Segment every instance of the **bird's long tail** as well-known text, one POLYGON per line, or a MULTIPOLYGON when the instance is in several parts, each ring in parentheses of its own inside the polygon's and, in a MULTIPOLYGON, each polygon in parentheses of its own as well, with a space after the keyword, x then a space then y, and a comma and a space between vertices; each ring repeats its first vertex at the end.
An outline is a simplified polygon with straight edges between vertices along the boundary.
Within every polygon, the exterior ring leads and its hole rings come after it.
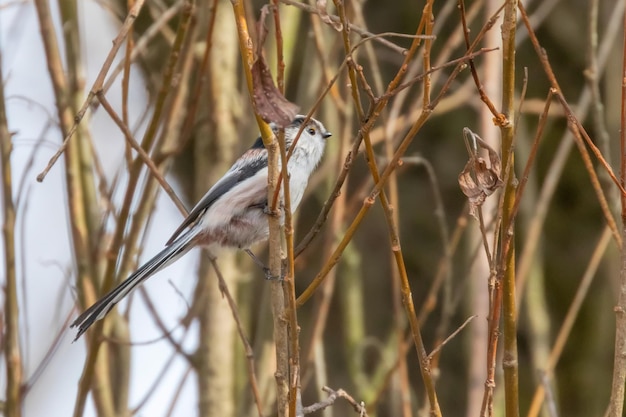
POLYGON ((172 263, 191 249, 194 245, 194 240, 198 234, 198 229, 192 228, 185 233, 147 262, 114 289, 100 299, 85 311, 72 323, 70 327, 78 327, 78 331, 74 341, 78 339, 94 322, 101 319, 121 300, 140 284, 158 271, 172 263))

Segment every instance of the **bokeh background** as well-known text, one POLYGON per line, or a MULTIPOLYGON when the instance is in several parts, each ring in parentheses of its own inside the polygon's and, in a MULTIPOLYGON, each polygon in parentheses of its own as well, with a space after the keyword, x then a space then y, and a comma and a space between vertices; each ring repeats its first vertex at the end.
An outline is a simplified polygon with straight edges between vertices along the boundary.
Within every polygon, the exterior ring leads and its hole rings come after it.
MULTIPOLYGON (((43 183, 35 180, 60 145, 68 128, 52 85, 44 38, 56 35, 71 116, 81 107, 132 4, 113 0, 0 0, 0 50, 5 104, 12 140, 11 166, 17 219, 15 241, 0 244, 15 246, 20 351, 23 369, 22 411, 24 416, 69 415, 76 412, 77 394, 90 338, 73 341, 69 321, 95 296, 112 264, 116 281, 157 252, 184 217, 128 148, 124 135, 101 105, 92 104, 71 142, 75 146, 53 166, 43 183), (78 152, 87 235, 83 260, 73 234, 78 220, 72 206, 69 153, 78 152), (42 29, 41 9, 50 10, 52 33, 42 29), (133 196, 129 216, 122 221, 120 213, 127 195, 133 196), (115 232, 122 231, 125 239, 115 243, 115 232), (138 186, 129 194, 128 185, 136 179, 138 186)), ((552 102, 515 225, 519 316, 518 331, 520 414, 526 416, 538 386, 549 391, 542 416, 604 416, 610 394, 620 262, 618 244, 610 232, 589 173, 569 131, 563 107, 552 102), (572 327, 555 362, 549 362, 561 327, 570 318, 572 327), (586 271, 590 277, 577 314, 569 313, 586 271)), ((500 134, 466 67, 452 83, 412 142, 386 191, 394 205, 407 272, 428 352, 472 316, 477 316, 442 348, 434 369, 442 412, 447 416, 479 416, 486 375, 489 265, 480 239, 479 221, 471 217, 456 178, 469 159, 461 130, 467 126, 498 150, 500 134), (429 300, 432 283, 442 284, 429 300)), ((132 45, 125 40, 107 76, 106 96, 138 142, 149 135, 151 123, 157 128, 148 153, 186 206, 191 207, 258 135, 243 74, 231 1, 196 1, 186 22, 187 1, 146 0, 131 32, 132 45), (172 58, 184 22, 182 46, 172 58), (164 85, 165 74, 173 68, 174 76, 164 85)), ((83 415, 207 416, 256 415, 245 351, 206 254, 196 250, 157 275, 107 320, 98 378, 112 398, 88 396, 83 415)), ((376 201, 323 287, 299 310, 303 403, 307 405, 326 398, 320 387, 344 388, 356 401, 364 401, 370 415, 426 415, 428 407, 414 349, 399 294, 397 273, 383 211, 376 201)), ((622 2, 594 0, 529 0, 523 2, 565 97, 606 159, 618 172, 622 2)), ((285 66, 285 96, 309 113, 333 77, 338 79, 314 114, 333 132, 323 164, 315 174, 296 218, 296 243, 310 230, 328 197, 361 124, 350 91, 341 33, 317 14, 290 2, 279 2, 285 66)), ((353 55, 374 95, 379 97, 398 70, 411 39, 392 34, 415 34, 425 2, 345 1, 348 19, 358 28, 384 36, 395 48, 373 39, 363 43, 353 55)), ((251 345, 264 415, 275 415, 274 353, 269 285, 241 253, 223 252, 217 261, 236 302, 246 336, 251 345)), ((319 235, 296 260, 296 292, 301 294, 325 263, 374 186, 362 151, 355 159, 341 193, 319 235)), ((516 40, 516 176, 522 175, 550 85, 520 20, 516 40)), ((385 167, 390 155, 422 111, 423 83, 417 82, 392 98, 372 132, 378 166, 385 167)), ((434 31, 430 65, 442 65, 465 54, 458 0, 433 1, 434 31)), ((479 46, 499 49, 479 55, 474 61, 486 94, 499 109, 502 83, 501 15, 479 46)), ((465 4, 471 40, 502 4, 493 0, 473 0, 465 4)), ((591 159, 614 218, 619 220, 617 190, 595 158, 591 159)), ((489 235, 499 214, 497 192, 482 207, 489 235)), ((271 19, 264 53, 276 78, 276 44, 271 19)), ((498 357, 494 415, 503 415, 502 366, 498 357)), ((247 1, 245 7, 252 37, 263 2, 247 1)), ((453 66, 432 73, 432 98, 438 95, 453 66)), ((409 67, 408 81, 423 72, 423 48, 409 67)), ((325 415, 346 415, 355 411, 339 400, 325 415)), ((7 356, 2 356, 0 390, 6 390, 7 356)), ((361 104, 367 109, 371 104, 361 84, 361 104)), ((353 45, 362 38, 352 30, 353 45)), ((304 1, 314 11, 322 5, 304 1)), ((328 14, 337 13, 329 1, 328 14)))

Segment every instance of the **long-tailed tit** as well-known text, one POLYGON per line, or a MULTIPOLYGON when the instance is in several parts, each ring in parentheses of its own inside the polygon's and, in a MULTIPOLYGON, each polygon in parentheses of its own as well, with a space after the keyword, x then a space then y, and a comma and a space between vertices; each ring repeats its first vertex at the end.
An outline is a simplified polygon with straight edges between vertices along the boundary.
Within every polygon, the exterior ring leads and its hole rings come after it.
MULTIPOLYGON (((257 264, 262 264, 249 249, 250 245, 268 239, 267 201, 268 153, 259 137, 250 149, 246 151, 196 205, 166 244, 165 248, 79 316, 70 326, 79 328, 75 341, 96 321, 101 319, 121 300, 140 284, 158 271, 172 263, 195 246, 212 247, 227 247, 243 249, 252 256, 257 264)), ((301 200, 310 176, 322 158, 326 139, 331 136, 322 123, 311 118, 304 127, 290 158, 288 164, 291 209, 295 211, 301 200)), ((306 118, 299 114, 285 130, 285 142, 289 149, 306 118)))

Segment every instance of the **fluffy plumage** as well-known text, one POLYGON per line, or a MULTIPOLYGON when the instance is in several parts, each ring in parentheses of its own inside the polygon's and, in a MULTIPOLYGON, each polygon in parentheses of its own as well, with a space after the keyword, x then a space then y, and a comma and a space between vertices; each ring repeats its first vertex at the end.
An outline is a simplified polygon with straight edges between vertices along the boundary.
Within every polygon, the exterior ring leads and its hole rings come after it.
MULTIPOLYGON (((140 284, 155 273, 178 259, 195 246, 216 247, 228 247, 247 249, 253 244, 267 239, 269 232, 266 210, 267 193, 268 156, 260 136, 255 142, 209 190, 196 205, 168 241, 165 248, 115 288, 82 313, 70 326, 78 329, 75 341, 96 321, 101 319, 122 299, 140 284)), ((314 119, 310 119, 305 126, 288 162, 288 168, 292 211, 297 208, 301 200, 310 176, 321 160, 327 138, 331 136, 322 123, 314 119)), ((285 130, 286 146, 290 148, 299 129, 305 121, 305 116, 298 115, 285 130)))

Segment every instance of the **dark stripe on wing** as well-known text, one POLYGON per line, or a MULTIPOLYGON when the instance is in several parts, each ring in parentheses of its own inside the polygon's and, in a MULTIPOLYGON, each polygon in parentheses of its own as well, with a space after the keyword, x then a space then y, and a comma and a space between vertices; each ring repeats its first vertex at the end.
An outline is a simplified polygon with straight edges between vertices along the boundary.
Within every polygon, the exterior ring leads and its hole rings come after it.
POLYGON ((208 208, 223 195, 231 190, 240 183, 253 176, 259 171, 267 166, 267 152, 264 147, 258 145, 259 140, 257 140, 250 149, 239 158, 231 168, 205 195, 196 205, 191 211, 187 217, 176 230, 166 244, 168 246, 188 227, 197 221, 208 208))
POLYGON ((259 136, 255 141, 253 145, 252 145, 250 149, 265 149, 265 147, 261 136, 259 136))

